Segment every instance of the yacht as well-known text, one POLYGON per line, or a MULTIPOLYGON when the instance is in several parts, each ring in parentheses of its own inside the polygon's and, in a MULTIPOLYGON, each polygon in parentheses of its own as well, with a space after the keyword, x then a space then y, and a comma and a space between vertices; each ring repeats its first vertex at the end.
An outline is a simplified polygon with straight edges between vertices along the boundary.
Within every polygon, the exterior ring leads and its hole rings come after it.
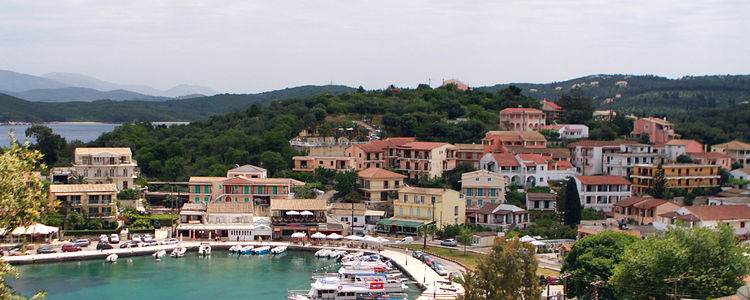
POLYGON ((113 263, 117 261, 118 257, 118 255, 116 254, 109 254, 111 255, 107 256, 105 260, 108 262, 113 263))

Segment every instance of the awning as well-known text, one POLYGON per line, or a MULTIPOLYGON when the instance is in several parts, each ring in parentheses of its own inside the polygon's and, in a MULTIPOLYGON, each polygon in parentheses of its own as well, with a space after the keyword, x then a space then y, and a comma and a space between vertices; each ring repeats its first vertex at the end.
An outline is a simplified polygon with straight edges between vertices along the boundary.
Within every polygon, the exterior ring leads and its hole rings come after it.
MULTIPOLYGON (((58 232, 60 228, 45 225, 38 223, 33 225, 20 227, 15 228, 11 233, 11 235, 46 235, 58 232)), ((2 234, 3 236, 7 230, 2 230, 2 234)))
POLYGON ((425 224, 425 222, 411 221, 402 220, 394 219, 388 218, 390 219, 384 219, 377 222, 377 225, 392 226, 413 227, 417 227, 421 226, 425 224))

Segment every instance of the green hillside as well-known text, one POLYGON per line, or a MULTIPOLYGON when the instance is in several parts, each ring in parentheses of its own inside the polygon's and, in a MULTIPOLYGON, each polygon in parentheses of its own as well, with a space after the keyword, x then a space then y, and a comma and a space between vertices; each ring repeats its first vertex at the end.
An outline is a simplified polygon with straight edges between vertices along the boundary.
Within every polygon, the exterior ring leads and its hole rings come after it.
MULTIPOLYGON (((613 109, 623 113, 644 116, 658 115, 671 117, 683 114, 689 114, 705 110, 728 107, 750 99, 750 75, 685 77, 680 79, 671 79, 653 76, 609 75, 592 75, 567 81, 544 84, 511 84, 522 89, 524 94, 540 99, 555 100, 575 86, 579 87, 585 95, 590 97, 598 109, 613 109), (626 86, 618 86, 617 82, 627 82, 626 86)), ((509 84, 479 88, 494 92, 506 88, 509 84)))
POLYGON ((303 86, 256 94, 222 94, 206 97, 165 101, 161 102, 143 101, 115 101, 105 100, 90 102, 75 102, 53 103, 31 102, 23 100, 4 94, 0 94, 0 122, 16 121, 29 122, 75 121, 119 122, 162 121, 189 121, 205 119, 213 115, 244 109, 255 103, 266 104, 274 100, 305 97, 317 94, 326 93, 335 95, 351 92, 355 89, 343 86, 303 86))

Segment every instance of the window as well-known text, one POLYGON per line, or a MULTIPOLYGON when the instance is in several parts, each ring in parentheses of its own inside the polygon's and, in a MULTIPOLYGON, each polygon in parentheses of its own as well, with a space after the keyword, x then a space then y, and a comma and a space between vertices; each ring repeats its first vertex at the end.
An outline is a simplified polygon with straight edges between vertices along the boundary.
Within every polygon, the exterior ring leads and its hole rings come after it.
POLYGON ((355 224, 358 220, 358 218, 356 217, 355 218, 354 216, 353 221, 355 224))
POLYGON ((248 186, 244 186, 244 194, 249 194, 250 192, 250 187, 248 186))
POLYGON ((466 206, 468 207, 472 206, 472 201, 471 199, 467 199, 466 202, 466 206))
POLYGON ((477 191, 477 196, 484 196, 484 189, 480 188, 478 188, 477 191))
POLYGON ((245 197, 244 200, 244 202, 249 202, 249 198, 245 197))
POLYGON ((481 207, 483 206, 483 199, 478 199, 478 206, 481 207))
POLYGON ((745 222, 740 222, 740 228, 745 228, 745 222))
POLYGON ((427 211, 426 218, 432 218, 432 210, 428 208, 427 211))
POLYGON ((403 207, 399 207, 398 211, 398 215, 401 216, 405 215, 404 214, 403 209, 403 207))
POLYGON ((458 206, 454 206, 454 216, 458 216, 459 208, 458 206))
POLYGON ((469 196, 473 196, 472 188, 467 188, 466 191, 466 195, 469 196))
POLYGON ((98 207, 89 207, 88 213, 91 215, 95 215, 98 214, 99 210, 98 212, 98 207))
POLYGON ((209 201, 209 197, 204 197, 204 202, 208 202, 209 201))
POLYGON ((423 195, 421 196, 420 197, 420 203, 423 204, 424 204, 425 196, 423 195))
POLYGON ((496 195, 496 190, 494 189, 490 189, 490 196, 495 197, 496 195))
POLYGON ((210 186, 204 186, 204 193, 210 193, 210 186))
POLYGON ((200 197, 195 197, 194 200, 195 203, 199 203, 200 201, 200 197))
POLYGON ((257 194, 261 194, 263 193, 263 189, 262 186, 258 186, 257 189, 257 194))
POLYGON ((195 193, 200 193, 200 186, 195 186, 194 189, 195 193))
POLYGON ((403 201, 405 204, 408 200, 408 195, 404 195, 403 197, 403 201))
POLYGON ((416 217, 419 217, 417 218, 421 217, 421 208, 418 207, 416 210, 416 217))
POLYGON ((278 187, 276 186, 275 185, 272 189, 273 194, 277 194, 278 192, 278 187))
POLYGON ((413 208, 411 207, 409 207, 409 217, 413 217, 413 208))
POLYGON ((479 180, 478 176, 476 179, 475 177, 475 181, 479 181, 479 180))

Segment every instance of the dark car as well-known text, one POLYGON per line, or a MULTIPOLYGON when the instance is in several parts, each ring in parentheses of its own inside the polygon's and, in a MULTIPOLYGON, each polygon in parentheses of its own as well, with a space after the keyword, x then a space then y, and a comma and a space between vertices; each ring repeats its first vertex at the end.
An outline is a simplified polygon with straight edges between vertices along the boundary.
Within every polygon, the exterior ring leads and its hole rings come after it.
POLYGON ((81 248, 81 247, 75 244, 66 244, 62 247, 62 251, 65 252, 75 252, 83 250, 81 248))
POLYGON ((547 280, 550 285, 557 285, 561 284, 561 283, 560 279, 556 276, 549 276, 548 275, 547 280))
POLYGON ((113 249, 113 246, 111 244, 102 242, 100 242, 96 245, 96 249, 99 250, 108 250, 113 249))
POLYGON ((92 242, 88 239, 79 239, 74 242, 75 246, 76 245, 83 248, 84 247, 88 247, 91 243, 92 242))
POLYGON ((421 258, 424 254, 424 252, 416 250, 412 252, 412 255, 414 258, 421 259, 421 258))
POLYGON ((543 276, 545 275, 540 275, 539 278, 539 284, 540 286, 544 286, 548 284, 548 280, 543 276))
POLYGON ((155 229, 159 229, 161 228, 161 224, 159 220, 153 220, 152 224, 155 229))
POLYGON ((40 247, 40 248, 36 250, 37 254, 44 254, 53 253, 57 253, 57 250, 55 250, 49 247, 40 247))
POLYGON ((128 248, 139 247, 138 242, 132 241, 128 241, 130 242, 126 242, 120 245, 120 248, 128 248))

